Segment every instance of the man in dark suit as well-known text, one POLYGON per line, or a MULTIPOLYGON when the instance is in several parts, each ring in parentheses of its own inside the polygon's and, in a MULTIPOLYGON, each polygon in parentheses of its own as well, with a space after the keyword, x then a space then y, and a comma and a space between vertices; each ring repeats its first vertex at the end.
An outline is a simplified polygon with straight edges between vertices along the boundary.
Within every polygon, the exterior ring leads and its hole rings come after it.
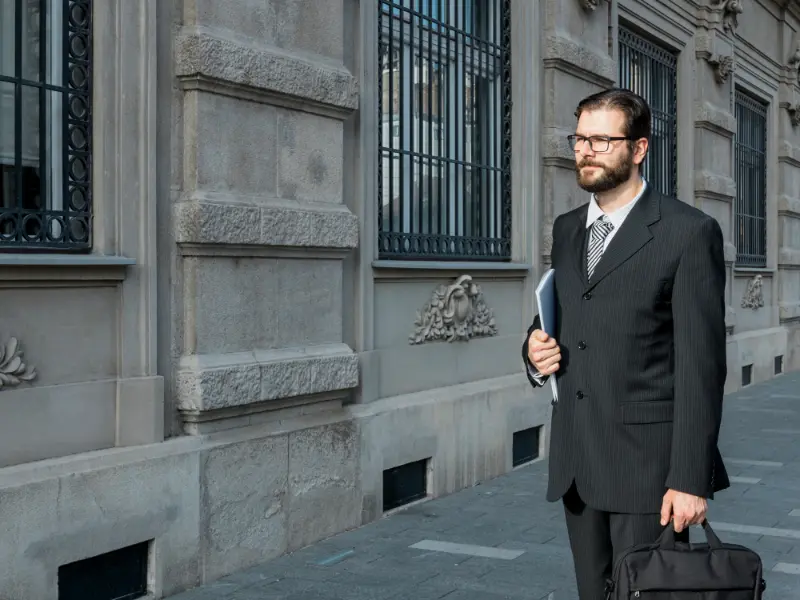
POLYGON ((679 538, 688 539, 688 526, 703 522, 712 493, 730 485, 717 446, 726 373, 725 274, 722 231, 714 218, 676 199, 662 195, 642 178, 640 170, 648 150, 652 114, 644 99, 629 91, 614 89, 589 96, 578 105, 576 134, 568 137, 575 154, 578 184, 589 193, 589 202, 557 218, 553 226, 552 265, 554 269, 559 324, 552 338, 541 331, 538 315, 521 350, 527 373, 533 386, 542 386, 548 377, 557 374, 559 400, 553 402, 549 464, 548 501, 563 500, 581 600, 602 600, 615 556, 634 544, 654 542, 671 519, 679 538))

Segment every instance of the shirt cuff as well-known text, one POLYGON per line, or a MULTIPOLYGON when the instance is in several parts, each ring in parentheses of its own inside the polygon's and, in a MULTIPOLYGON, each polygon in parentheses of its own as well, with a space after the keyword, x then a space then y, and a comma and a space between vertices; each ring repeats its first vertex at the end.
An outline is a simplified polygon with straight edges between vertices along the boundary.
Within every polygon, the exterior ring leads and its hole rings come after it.
POLYGON ((547 376, 543 375, 536 369, 532 365, 528 364, 526 366, 529 377, 535 381, 538 385, 543 385, 547 378, 547 376))

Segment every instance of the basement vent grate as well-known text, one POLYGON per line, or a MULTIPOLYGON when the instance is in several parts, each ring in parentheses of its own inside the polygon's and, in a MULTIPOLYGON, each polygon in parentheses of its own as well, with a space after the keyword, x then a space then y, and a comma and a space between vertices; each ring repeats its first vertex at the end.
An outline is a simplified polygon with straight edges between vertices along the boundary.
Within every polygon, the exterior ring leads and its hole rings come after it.
POLYGON ((425 498, 428 493, 428 479, 427 475, 429 459, 423 459, 383 471, 383 512, 388 511, 425 498))
POLYGON ((512 466, 516 467, 531 462, 539 457, 539 447, 541 426, 538 426, 513 433, 512 446, 512 466))
POLYGON ((742 367, 742 387, 748 386, 752 381, 752 365, 747 365, 742 367))
POLYGON ((61 566, 58 570, 58 600, 133 600, 147 595, 147 588, 149 541, 138 544, 61 566))

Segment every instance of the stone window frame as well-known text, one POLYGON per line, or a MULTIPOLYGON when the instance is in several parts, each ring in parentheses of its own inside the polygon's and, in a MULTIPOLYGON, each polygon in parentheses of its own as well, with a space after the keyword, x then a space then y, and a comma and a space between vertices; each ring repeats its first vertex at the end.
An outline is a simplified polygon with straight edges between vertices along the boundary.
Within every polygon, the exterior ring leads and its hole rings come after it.
MULTIPOLYGON (((378 187, 377 137, 378 117, 378 54, 367 50, 377 47, 378 3, 373 1, 360 2, 355 10, 358 25, 355 52, 345 58, 345 64, 360 80, 358 111, 345 127, 345 156, 355 156, 350 176, 344 179, 344 195, 359 221, 358 256, 355 266, 352 301, 354 314, 361 316, 350 324, 353 331, 352 346, 365 354, 375 349, 376 279, 389 278, 398 281, 415 281, 421 277, 443 279, 456 278, 465 271, 474 276, 525 282, 522 286, 523 315, 520 328, 533 319, 535 276, 542 262, 538 252, 547 236, 541 225, 543 219, 542 138, 541 114, 543 98, 540 93, 544 74, 540 38, 529 33, 541 31, 539 6, 529 0, 511 0, 512 20, 511 42, 512 82, 511 193, 511 261, 379 260, 376 191, 378 187)), ((369 379, 370 369, 362 369, 362 394, 371 398, 376 386, 369 379)))
POLYGON ((350 147, 359 154, 358 167, 352 186, 346 185, 357 199, 357 212, 360 223, 359 247, 365 267, 362 278, 367 288, 374 269, 395 269, 416 271, 421 268, 438 271, 464 267, 482 271, 498 270, 528 272, 536 262, 542 234, 539 230, 541 194, 541 150, 539 140, 542 133, 538 117, 541 107, 539 84, 543 76, 540 42, 528 33, 540 29, 540 12, 526 0, 511 0, 512 123, 511 156, 511 260, 470 262, 442 260, 411 261, 379 260, 376 191, 378 187, 377 130, 379 126, 377 87, 379 68, 377 54, 365 51, 378 45, 378 2, 359 2, 360 49, 353 61, 352 70, 360 75, 361 85, 357 123, 353 128, 356 138, 350 147))
MULTIPOLYGON (((361 236, 361 252, 370 256, 373 268, 404 268, 412 266, 403 259, 380 259, 378 245, 378 214, 376 192, 379 188, 378 175, 379 169, 377 137, 375 133, 381 125, 377 115, 379 103, 377 95, 379 72, 378 58, 365 52, 366 48, 377 47, 378 37, 379 1, 360 3, 361 47, 359 71, 363 78, 359 117, 360 123, 360 157, 362 176, 358 192, 361 199, 371 198, 372 206, 365 206, 360 215, 363 230, 366 235, 361 236)), ((528 266, 523 262, 536 254, 527 255, 522 248, 527 244, 519 239, 519 203, 517 179, 521 163, 517 154, 519 148, 518 137, 524 135, 526 125, 522 127, 518 126, 519 107, 518 92, 514 91, 516 78, 513 73, 518 69, 520 60, 515 49, 521 45, 521 35, 514 35, 513 30, 519 30, 517 17, 512 15, 530 12, 521 0, 511 0, 512 20, 511 52, 512 68, 512 90, 513 104, 512 113, 513 133, 511 143, 511 257, 470 261, 460 259, 450 260, 445 256, 420 258, 410 254, 408 258, 414 262, 425 262, 426 268, 447 269, 453 264, 466 265, 479 269, 491 269, 498 265, 505 270, 523 269, 528 266)), ((539 98, 528 89, 525 98, 528 108, 539 106, 539 98)), ((538 15, 530 15, 525 21, 531 23, 538 20, 538 15)), ((538 48, 533 49, 533 44, 526 44, 528 52, 534 51, 538 56, 538 48)), ((529 66, 535 63, 526 60, 529 66)), ((534 130, 532 125, 527 130, 534 130)))
MULTIPOLYGON (((762 93, 754 90, 749 86, 737 82, 733 90, 733 113, 736 117, 737 97, 739 93, 752 102, 763 106, 765 117, 763 135, 764 135, 765 155, 763 201, 763 208, 765 223, 764 227, 765 232, 763 264, 750 265, 740 261, 738 239, 735 234, 739 213, 737 206, 738 200, 738 180, 737 184, 737 194, 732 207, 732 226, 737 254, 733 267, 738 270, 765 269, 769 264, 771 238, 769 231, 770 212, 769 207, 769 196, 771 187, 770 180, 770 157, 775 155, 770 150, 770 116, 773 109, 773 102, 762 93)), ((739 124, 737 118, 737 131, 733 140, 733 171, 735 180, 738 173, 738 155, 736 150, 739 124)))
MULTIPOLYGON (((738 89, 766 105, 766 151, 767 155, 766 188, 765 192, 766 204, 766 260, 764 266, 751 266, 739 264, 734 260, 732 266, 734 273, 745 274, 767 274, 776 272, 778 251, 778 221, 777 198, 779 191, 779 164, 781 155, 780 114, 778 108, 780 104, 780 85, 778 81, 770 81, 745 69, 737 69, 734 73, 730 96, 730 110, 735 124, 735 90, 738 89)), ((735 203, 731 203, 731 213, 730 237, 732 250, 734 245, 735 203)), ((731 138, 731 172, 734 179, 736 162, 735 149, 735 138, 731 138)), ((742 52, 738 47, 735 52, 742 52)))
MULTIPOLYGON (((157 375, 156 327, 157 311, 156 224, 157 52, 164 50, 157 47, 157 0, 105 0, 92 3, 92 184, 93 229, 91 250, 81 253, 0 252, 0 282, 6 287, 36 287, 58 304, 58 288, 114 288, 119 305, 114 326, 117 332, 116 381, 116 428, 112 435, 116 447, 163 441, 164 403, 163 378, 157 375)), ((28 357, 40 373, 47 371, 47 364, 36 364, 36 357, 28 357)), ((27 332, 16 332, 24 345, 27 332)), ((70 310, 84 310, 78 305, 70 310)))

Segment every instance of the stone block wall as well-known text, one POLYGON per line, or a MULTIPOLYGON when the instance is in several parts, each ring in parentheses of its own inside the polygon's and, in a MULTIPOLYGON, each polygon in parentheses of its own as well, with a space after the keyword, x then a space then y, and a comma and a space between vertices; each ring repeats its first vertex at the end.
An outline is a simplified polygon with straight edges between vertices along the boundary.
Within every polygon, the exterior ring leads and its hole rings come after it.
POLYGON ((171 335, 163 350, 170 352, 171 388, 178 420, 172 423, 172 433, 198 433, 268 421, 292 406, 332 401, 329 392, 341 400, 358 384, 357 355, 343 340, 343 260, 358 243, 358 220, 343 203, 343 122, 356 107, 358 88, 354 77, 343 64, 343 2, 232 2, 224 9, 209 0, 188 0, 172 5, 173 36, 173 63, 174 106, 169 124, 174 138, 171 226, 171 335))
POLYGON ((0 422, 0 520, 11 527, 0 539, 0 596, 9 600, 56 599, 58 566, 143 541, 150 544, 149 590, 155 599, 198 585, 382 516, 383 473, 411 461, 427 461, 427 497, 444 495, 511 470, 514 433, 540 427, 540 457, 547 455, 550 400, 547 390, 532 391, 520 369, 519 346, 535 311, 532 289, 549 260, 553 218, 589 200, 574 180, 574 158, 566 143, 580 97, 617 83, 619 24, 636 29, 677 53, 678 196, 718 218, 726 236, 729 390, 740 387, 742 367, 751 367, 753 382, 774 376, 775 358, 782 355, 784 371, 800 369, 800 7, 788 2, 748 2, 740 14, 725 0, 512 0, 512 258, 504 263, 378 260, 376 227, 377 1, 339 0, 114 0, 95 4, 97 62, 95 124, 96 254, 70 262, 0 264, 2 330, 19 332, 26 356, 40 373, 34 385, 2 391, 6 411, 0 422), (743 269, 736 264, 734 237, 736 119, 732 100, 738 86, 768 102, 767 268, 743 269), (440 286, 449 285, 468 273, 494 315, 494 334, 465 341, 412 343, 416 317, 440 286), (79 353, 75 351, 74 330, 88 333, 79 353))

